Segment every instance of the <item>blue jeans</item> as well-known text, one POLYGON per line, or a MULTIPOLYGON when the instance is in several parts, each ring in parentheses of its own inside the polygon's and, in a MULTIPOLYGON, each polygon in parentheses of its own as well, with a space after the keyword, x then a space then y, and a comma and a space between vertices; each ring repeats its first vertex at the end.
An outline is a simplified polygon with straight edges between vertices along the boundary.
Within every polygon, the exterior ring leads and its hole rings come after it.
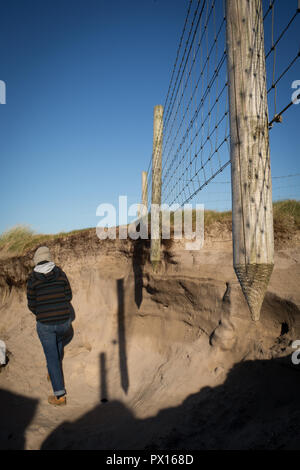
POLYGON ((54 393, 54 395, 61 395, 65 393, 64 383, 62 369, 63 347, 63 340, 71 324, 71 319, 59 324, 48 324, 37 321, 37 332, 43 348, 47 363, 48 370, 54 393))

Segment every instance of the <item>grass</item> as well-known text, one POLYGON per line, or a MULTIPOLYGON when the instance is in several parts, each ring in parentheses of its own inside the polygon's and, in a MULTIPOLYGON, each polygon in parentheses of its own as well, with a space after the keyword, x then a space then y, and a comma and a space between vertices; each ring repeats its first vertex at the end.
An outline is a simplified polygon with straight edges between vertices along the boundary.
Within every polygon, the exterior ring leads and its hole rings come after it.
POLYGON ((66 238, 74 234, 86 231, 90 229, 75 230, 68 232, 61 232, 57 234, 39 234, 35 232, 29 227, 25 225, 18 225, 5 232, 0 235, 0 253, 11 253, 16 255, 20 255, 40 244, 45 243, 57 239, 66 238))
MULTIPOLYGON (((204 210, 204 225, 207 229, 211 225, 215 223, 220 223, 226 225, 230 224, 232 219, 231 215, 231 211, 226 211, 222 212, 211 210, 204 210)), ((195 230, 196 228, 196 211, 194 208, 192 211, 192 229, 195 230)), ((174 228, 174 212, 171 212, 170 219, 171 234, 173 233, 172 229, 174 228)), ((184 226, 184 222, 183 213, 182 214, 182 227, 184 226)), ((149 228, 150 226, 150 218, 149 216, 149 228)), ((231 229, 231 224, 229 228, 231 229)))
POLYGON ((283 200, 285 201, 280 201, 273 203, 273 212, 274 226, 275 230, 280 230, 289 231, 300 230, 300 201, 294 200, 283 200))
MULTIPOLYGON (((39 234, 33 231, 30 227, 22 225, 18 225, 0 235, 0 255, 4 256, 8 254, 20 255, 44 243, 57 239, 66 238, 78 233, 82 233, 91 229, 85 229, 75 230, 68 232, 61 232, 57 234, 39 234)), ((297 230, 300 230, 300 201, 292 200, 285 200, 273 203, 273 209, 274 227, 275 233, 293 233, 297 230)), ((231 211, 223 212, 209 210, 205 212, 205 228, 215 223, 221 223, 229 227, 231 223, 231 211)), ((193 227, 195 222, 195 211, 193 211, 193 227)), ((173 213, 171 216, 171 227, 173 224, 173 213)))

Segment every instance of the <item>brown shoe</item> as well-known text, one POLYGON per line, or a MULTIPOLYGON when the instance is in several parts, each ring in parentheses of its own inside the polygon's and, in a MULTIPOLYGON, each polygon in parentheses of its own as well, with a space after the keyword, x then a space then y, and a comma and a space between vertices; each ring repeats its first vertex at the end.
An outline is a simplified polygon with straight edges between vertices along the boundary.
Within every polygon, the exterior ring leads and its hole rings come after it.
POLYGON ((60 406, 65 405, 67 404, 66 399, 66 395, 63 396, 59 398, 55 397, 57 396, 52 395, 48 397, 48 403, 55 406, 60 406))

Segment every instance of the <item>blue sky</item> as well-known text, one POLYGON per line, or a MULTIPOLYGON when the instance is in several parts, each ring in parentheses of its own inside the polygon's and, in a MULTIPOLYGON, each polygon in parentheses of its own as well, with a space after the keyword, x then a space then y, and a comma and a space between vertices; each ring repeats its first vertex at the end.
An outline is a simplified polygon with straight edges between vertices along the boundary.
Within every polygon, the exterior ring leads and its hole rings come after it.
MULTIPOLYGON (((0 106, 0 153, 1 157, 0 232, 18 224, 28 224, 37 232, 53 233, 97 225, 96 207, 101 203, 117 204, 119 195, 127 195, 129 204, 141 201, 141 170, 147 170, 152 149, 153 106, 164 102, 188 3, 184 0, 11 0, 1 4, 0 30, 0 45, 1 55, 0 80, 4 80, 7 87, 7 103, 0 106)), ((271 154, 273 176, 300 173, 299 154, 299 119, 300 105, 293 105, 284 118, 284 122, 271 131, 271 154)), ((281 85, 279 104, 288 104, 292 91, 291 80, 300 80, 299 60, 291 74, 281 85)), ((299 40, 297 33, 293 31, 279 56, 286 58, 299 40)), ((283 13, 286 5, 295 2, 278 0, 283 13)), ((228 172, 218 178, 224 181, 228 178, 228 172)))

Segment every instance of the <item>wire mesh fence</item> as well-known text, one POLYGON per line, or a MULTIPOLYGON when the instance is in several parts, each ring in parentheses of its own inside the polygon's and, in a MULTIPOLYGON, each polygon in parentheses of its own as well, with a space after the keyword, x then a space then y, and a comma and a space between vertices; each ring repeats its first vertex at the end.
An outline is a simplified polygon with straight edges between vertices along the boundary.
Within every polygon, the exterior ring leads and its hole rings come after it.
POLYGON ((267 86, 270 128, 272 128, 274 123, 282 121, 283 115, 289 108, 292 104, 291 94, 291 86, 295 77, 295 68, 299 62, 300 54, 300 45, 298 39, 300 23, 300 2, 296 0, 285 2, 285 8, 279 8, 280 0, 264 0, 264 21, 266 62, 267 70, 267 86))
MULTIPOLYGON (((205 188, 201 194, 201 200, 204 204, 206 209, 211 210, 226 211, 230 211, 232 206, 230 172, 227 172, 228 179, 226 178, 224 173, 217 179, 205 188)), ((296 200, 300 200, 300 173, 293 174, 276 176, 278 175, 272 176, 272 184, 273 202, 289 199, 296 200)))
MULTIPOLYGON (((231 210, 229 129, 228 88, 226 46, 226 25, 225 0, 190 0, 187 5, 187 10, 164 105, 164 112, 161 133, 163 135, 161 185, 161 202, 171 205, 176 203, 182 206, 187 203, 201 201, 208 209, 231 210)), ((280 0, 263 0, 264 41, 267 72, 267 87, 270 130, 282 120, 283 113, 288 120, 288 110, 292 103, 291 99, 292 93, 291 87, 300 55, 299 42, 293 40, 300 28, 299 1, 293 0, 285 2, 284 15, 279 7, 280 0), (287 43, 291 44, 286 55, 287 43)), ((297 175, 285 176, 273 176, 273 200, 284 198, 292 198, 299 199, 299 180, 297 175), (283 185, 284 180, 294 184, 283 185)), ((152 167, 157 161, 152 154, 148 168, 148 200, 151 204, 152 180, 152 167)), ((271 145, 272 139, 273 129, 270 133, 271 145)))

